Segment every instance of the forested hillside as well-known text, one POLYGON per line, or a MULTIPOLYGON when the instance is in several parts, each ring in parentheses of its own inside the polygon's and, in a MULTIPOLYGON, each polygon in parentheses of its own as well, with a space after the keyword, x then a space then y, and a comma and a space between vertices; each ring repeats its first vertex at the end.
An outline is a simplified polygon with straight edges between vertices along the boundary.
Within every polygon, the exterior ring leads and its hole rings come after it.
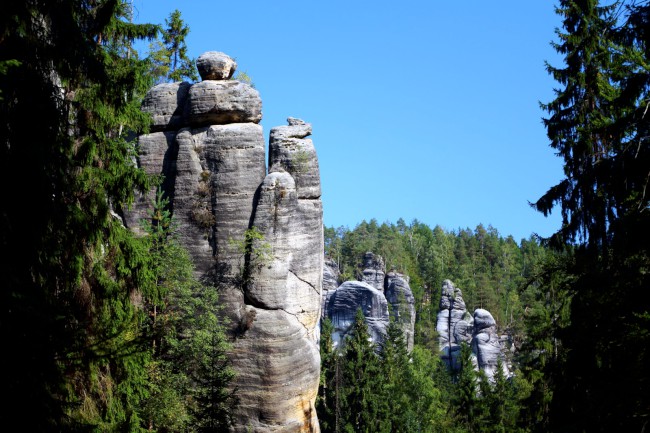
POLYGON ((395 223, 379 223, 373 220, 360 222, 354 229, 325 227, 325 254, 339 264, 343 280, 360 279, 361 260, 365 252, 372 251, 384 257, 386 268, 409 276, 411 288, 416 298, 416 343, 433 345, 435 327, 442 282, 448 278, 463 291, 463 297, 470 312, 479 307, 492 312, 502 330, 512 334, 513 338, 520 340, 523 336, 524 316, 536 303, 536 280, 547 257, 552 255, 534 236, 517 242, 513 238, 501 236, 495 228, 480 225, 473 229, 461 229, 449 231, 437 226, 433 228, 417 221, 406 224, 402 219, 395 223))
MULTIPOLYGON (((399 328, 393 323, 389 328, 387 342, 373 349, 363 345, 363 328, 355 328, 353 351, 366 350, 364 357, 344 349, 344 356, 339 358, 323 343, 323 376, 331 382, 323 391, 322 416, 324 431, 334 431, 333 423, 356 425, 355 431, 413 431, 513 431, 518 424, 526 432, 524 405, 532 390, 535 379, 537 356, 534 361, 520 358, 546 343, 540 333, 533 342, 526 336, 537 331, 547 332, 552 326, 553 310, 562 308, 560 304, 550 297, 540 283, 546 265, 558 259, 559 255, 545 247, 534 237, 517 242, 511 237, 502 237, 494 227, 448 231, 438 226, 433 228, 417 221, 378 224, 375 220, 361 222, 354 229, 325 227, 325 254, 340 265, 343 280, 361 279, 361 263, 365 252, 374 251, 385 259, 386 269, 409 275, 416 306, 415 345, 411 364, 399 328), (442 284, 445 279, 451 279, 463 292, 468 311, 472 312, 477 308, 487 309, 495 316, 500 333, 507 335, 517 351, 513 362, 516 377, 506 380, 501 369, 491 384, 485 376, 474 371, 468 348, 461 355, 461 371, 449 371, 448 366, 440 361, 440 349, 436 327, 442 284), (330 406, 337 404, 337 394, 344 395, 343 400, 362 400, 356 409, 349 408, 341 401, 338 421, 330 406), (348 369, 356 369, 354 388, 366 386, 365 392, 346 389, 353 381, 345 376, 348 369), (394 399, 402 406, 383 406, 375 400, 394 399), (414 378, 428 370, 428 380, 414 378), (338 379, 331 372, 338 369, 344 372, 338 379), (361 392, 360 396, 350 396, 349 392, 361 392), (377 358, 372 355, 373 350, 381 352, 377 358), (368 365, 357 365, 363 358, 368 365), (474 392, 480 388, 482 397, 474 392), (528 329, 535 322, 535 329, 528 329)), ((327 324, 322 332, 328 334, 327 324)))

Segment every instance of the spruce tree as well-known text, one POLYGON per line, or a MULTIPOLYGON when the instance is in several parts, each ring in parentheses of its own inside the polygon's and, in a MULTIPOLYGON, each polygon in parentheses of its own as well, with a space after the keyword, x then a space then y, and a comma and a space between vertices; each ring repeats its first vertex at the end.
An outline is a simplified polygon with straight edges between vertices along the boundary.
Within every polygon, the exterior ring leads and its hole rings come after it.
POLYGON ((561 1, 558 11, 563 18, 563 30, 557 33, 561 41, 555 45, 558 52, 564 55, 565 68, 549 67, 549 71, 562 86, 553 101, 542 106, 551 114, 545 122, 551 145, 564 160, 565 179, 551 189, 533 205, 546 215, 558 204, 561 210, 563 225, 550 242, 559 247, 568 247, 575 252, 567 268, 570 279, 571 312, 570 324, 554 335, 565 349, 565 354, 553 380, 556 385, 549 413, 552 428, 568 431, 640 431, 650 418, 648 395, 637 391, 640 384, 649 384, 647 343, 650 326, 650 279, 645 271, 650 263, 650 246, 647 185, 649 159, 647 106, 650 80, 648 50, 648 1, 624 9, 620 4, 602 6, 595 0, 581 2, 561 1))
POLYGON ((377 427, 380 420, 377 418, 378 412, 378 394, 377 389, 378 361, 374 345, 371 341, 364 315, 359 307, 349 335, 344 341, 343 385, 342 418, 340 422, 346 432, 352 432, 369 433, 379 431, 377 427))
POLYGON ((197 81, 198 77, 195 60, 188 57, 187 51, 186 38, 189 34, 190 30, 181 17, 181 12, 177 9, 171 13, 169 17, 165 20, 166 26, 162 31, 162 40, 157 40, 151 43, 150 50, 149 59, 151 63, 151 71, 158 83, 170 81, 172 82, 181 81, 185 79, 192 81, 197 81))
POLYGON ((455 396, 453 400, 456 415, 464 427, 470 432, 478 431, 477 428, 481 416, 478 398, 479 384, 472 360, 472 355, 470 346, 464 343, 462 343, 459 358, 460 367, 456 375, 455 383, 456 385, 455 396))
POLYGON ((0 410, 0 424, 32 431, 64 431, 91 426, 104 431, 136 429, 141 421, 138 406, 147 392, 144 366, 148 355, 138 335, 143 314, 133 301, 141 297, 155 296, 156 287, 150 276, 146 242, 131 235, 111 210, 130 203, 134 189, 148 189, 148 178, 132 164, 133 146, 126 139, 127 133, 145 129, 150 120, 140 111, 137 98, 149 88, 145 64, 129 54, 132 40, 154 36, 154 26, 129 24, 127 4, 121 1, 33 0, 5 1, 0 28, 0 60, 5 67, 0 73, 0 182, 6 186, 0 208, 0 244, 9 253, 0 265, 1 306, 0 329, 6 348, 1 377, 5 393, 11 396, 0 410))
POLYGON ((198 431, 211 432, 227 430, 231 426, 233 409, 238 401, 230 385, 234 375, 227 357, 228 346, 223 328, 218 318, 219 312, 218 296, 214 287, 201 284, 196 278, 189 254, 180 244, 176 236, 176 226, 169 210, 169 203, 159 189, 154 202, 150 221, 144 221, 151 258, 154 263, 153 269, 160 298, 146 300, 149 320, 146 334, 151 340, 153 356, 147 367, 150 390, 145 405, 148 429, 168 429, 172 431, 198 431))

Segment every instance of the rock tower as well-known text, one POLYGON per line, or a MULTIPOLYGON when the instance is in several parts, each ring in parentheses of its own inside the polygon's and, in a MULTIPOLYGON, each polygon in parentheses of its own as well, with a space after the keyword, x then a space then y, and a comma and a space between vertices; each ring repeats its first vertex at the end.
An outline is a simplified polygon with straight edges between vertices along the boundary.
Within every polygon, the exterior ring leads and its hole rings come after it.
POLYGON ((492 379, 500 358, 503 363, 504 373, 509 376, 506 353, 507 349, 506 338, 500 337, 497 333, 496 322, 489 311, 479 308, 475 309, 473 315, 468 312, 460 289, 455 287, 449 279, 443 282, 436 329, 439 335, 439 345, 441 353, 441 357, 451 368, 456 370, 460 368, 459 354, 461 344, 466 343, 471 347, 473 361, 475 368, 484 371, 488 379, 492 379))
POLYGON ((384 261, 382 257, 371 252, 365 252, 363 259, 361 281, 347 281, 337 287, 340 276, 337 264, 331 260, 327 260, 324 270, 324 276, 325 282, 322 299, 323 318, 327 317, 331 320, 334 327, 333 336, 334 343, 337 347, 349 333, 354 322, 357 309, 361 308, 367 323, 369 333, 374 343, 380 344, 384 341, 391 314, 401 328, 407 344, 407 349, 411 352, 414 342, 414 328, 416 316, 415 309, 415 299, 408 283, 409 277, 392 271, 386 275, 384 261))
MULTIPOLYGON (((289 118, 288 125, 271 128, 267 171, 262 125, 262 104, 258 91, 249 85, 232 79, 236 66, 235 60, 220 52, 207 52, 196 60, 202 82, 160 84, 149 90, 142 108, 153 116, 152 133, 139 137, 139 165, 151 175, 164 175, 163 185, 179 228, 181 242, 189 251, 201 280, 217 287, 233 346, 232 362, 237 375, 234 383, 240 401, 233 432, 319 432, 319 427, 314 404, 318 388, 320 363, 317 333, 320 310, 323 262, 323 238, 320 178, 317 156, 311 138, 312 126, 299 119, 289 118), (247 253, 241 249, 247 234, 257 232, 247 253)), ((146 218, 153 191, 143 195, 125 217, 125 223, 137 232, 139 219, 146 218)))

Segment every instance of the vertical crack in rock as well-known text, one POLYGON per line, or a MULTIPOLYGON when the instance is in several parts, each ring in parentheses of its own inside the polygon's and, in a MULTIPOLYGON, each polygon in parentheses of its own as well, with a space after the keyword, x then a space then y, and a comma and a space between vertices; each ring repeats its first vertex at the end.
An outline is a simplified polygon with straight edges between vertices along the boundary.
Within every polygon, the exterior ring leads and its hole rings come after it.
MULTIPOLYGON (((289 118, 288 125, 271 129, 268 175, 265 166, 265 145, 261 128, 262 106, 258 91, 245 83, 230 79, 237 64, 224 53, 209 52, 199 57, 199 68, 203 81, 195 84, 176 83, 154 86, 146 96, 142 109, 152 115, 154 133, 140 137, 140 164, 149 174, 164 175, 168 181, 164 187, 172 202, 174 217, 179 224, 179 240, 189 250, 199 278, 217 288, 232 340, 231 361, 237 376, 232 385, 237 388, 240 404, 234 416, 233 432, 319 432, 315 406, 320 370, 320 356, 316 338, 320 309, 323 261, 322 204, 318 160, 311 138, 312 126, 299 119, 289 118), (253 228, 263 235, 248 245, 244 236, 253 228)), ((144 197, 131 211, 125 211, 127 224, 137 230, 133 223, 149 210, 144 197)))

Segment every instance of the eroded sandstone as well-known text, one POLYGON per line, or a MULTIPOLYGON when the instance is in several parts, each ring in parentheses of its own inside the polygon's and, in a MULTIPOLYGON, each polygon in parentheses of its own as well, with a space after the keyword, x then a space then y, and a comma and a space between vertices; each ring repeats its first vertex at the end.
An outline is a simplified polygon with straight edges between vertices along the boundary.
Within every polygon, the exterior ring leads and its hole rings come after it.
MULTIPOLYGON (((268 175, 262 127, 258 124, 262 117, 262 104, 258 92, 249 85, 230 79, 236 66, 225 54, 212 52, 200 57, 200 72, 205 81, 193 84, 175 83, 156 86, 146 96, 142 109, 152 114, 155 133, 140 137, 138 164, 150 174, 164 176, 163 190, 170 199, 170 208, 179 226, 179 239, 192 256, 198 278, 218 289, 232 345, 231 358, 236 377, 233 383, 240 401, 233 428, 234 432, 319 432, 315 406, 320 368, 320 357, 317 343, 323 273, 323 241, 322 210, 317 156, 311 140, 311 126, 299 119, 289 118, 288 125, 272 129, 268 175), (252 243, 247 243, 248 235, 254 232, 257 236, 252 243)), ((148 191, 124 215, 125 224, 137 231, 136 222, 148 214, 153 191, 148 191)))

